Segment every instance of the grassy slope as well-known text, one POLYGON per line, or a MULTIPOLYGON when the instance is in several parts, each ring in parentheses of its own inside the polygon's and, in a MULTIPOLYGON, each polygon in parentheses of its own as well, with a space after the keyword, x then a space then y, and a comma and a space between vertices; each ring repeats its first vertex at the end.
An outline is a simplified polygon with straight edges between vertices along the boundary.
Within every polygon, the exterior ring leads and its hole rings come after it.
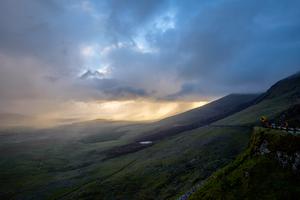
POLYGON ((300 140, 300 136, 287 135, 283 132, 259 128, 256 128, 253 135, 249 146, 235 161, 213 174, 202 187, 191 196, 189 200, 208 199, 288 199, 297 199, 300 195, 300 180, 299 171, 297 172, 292 170, 289 164, 285 168, 275 159, 277 151, 286 152, 292 156, 295 152, 299 152, 300 140), (259 147, 263 141, 268 141, 268 148, 271 152, 267 154, 263 155, 257 153, 259 147))
POLYGON ((136 138, 136 141, 148 140, 155 141, 163 139, 180 133, 198 128, 216 121, 226 117, 247 107, 253 103, 258 96, 258 94, 232 94, 227 96, 226 96, 219 99, 201 107, 170 117, 154 123, 150 124, 147 129, 141 131, 140 136, 136 138))
MULTIPOLYGON (((208 175, 214 171, 206 168, 210 162, 215 162, 215 169, 220 167, 227 163, 243 149, 237 148, 238 140, 243 148, 249 140, 249 133, 245 130, 236 130, 235 134, 225 140, 223 139, 217 140, 212 143, 206 138, 198 137, 208 128, 202 128, 181 134, 173 138, 182 137, 188 138, 184 143, 173 143, 174 147, 180 149, 174 156, 175 161, 169 165, 178 170, 182 164, 187 162, 188 159, 192 160, 193 156, 187 156, 185 161, 180 158, 182 147, 190 147, 195 154, 190 153, 190 155, 197 155, 204 159, 200 166, 196 166, 192 169, 185 169, 183 173, 174 174, 166 172, 172 178, 161 181, 160 177, 164 177, 164 170, 158 169, 159 173, 150 170, 157 169, 155 163, 163 162, 159 156, 152 158, 147 165, 142 165, 136 164, 136 169, 131 168, 115 175, 101 184, 93 184, 81 190, 81 197, 85 198, 97 195, 103 196, 103 199, 113 199, 117 197, 116 195, 130 199, 141 199, 139 198, 152 199, 158 198, 165 199, 174 198, 183 192, 188 190, 193 185, 199 181, 205 179, 208 175), (205 141, 209 143, 204 146, 200 146, 196 147, 191 144, 205 141), (238 150, 232 154, 226 154, 230 149, 238 150), (218 164, 219 158, 227 160, 218 164), (110 191, 110 196, 106 196, 106 191, 110 191), (219 154, 221 157, 213 157, 214 154, 219 154), (231 145, 224 147, 223 142, 231 145), (186 179, 180 177, 185 175, 186 179), (206 171, 205 175, 200 174, 206 171), (152 175, 157 173, 157 177, 152 175), (143 171, 140 173, 136 172, 143 171)), ((252 124, 257 122, 260 115, 272 114, 277 115, 298 101, 290 98, 296 91, 292 91, 291 93, 282 95, 276 98, 268 99, 264 100, 257 104, 246 109, 237 114, 237 118, 235 115, 233 120, 231 116, 215 124, 235 125, 252 124), (236 123, 227 123, 232 120, 236 123), (243 123, 243 120, 248 120, 247 123, 243 123)), ((163 141, 160 145, 152 147, 147 150, 140 152, 139 156, 143 158, 149 158, 145 152, 156 149, 155 151, 162 155, 167 154, 163 151, 169 152, 173 152, 167 148, 166 143, 163 141)), ((221 128, 211 127, 207 133, 210 138, 218 138, 215 133, 221 134, 219 136, 225 135, 235 128, 221 128)), ((137 164, 142 161, 136 161, 137 164)))
POLYGON ((243 110, 215 123, 216 124, 237 125, 250 124, 252 125, 256 123, 261 116, 268 116, 269 118, 273 118, 280 113, 294 105, 300 103, 300 73, 294 75, 280 81, 275 84, 265 93, 260 97, 261 101, 257 104, 249 107, 243 110))
POLYGON ((136 134, 135 130, 143 127, 143 124, 136 125, 131 123, 117 122, 112 123, 100 121, 79 124, 48 130, 28 130, 24 131, 18 130, 10 130, 2 131, 0 135, 0 178, 0 198, 14 197, 19 193, 23 199, 28 196, 34 195, 38 196, 45 191, 49 192, 60 188, 72 186, 74 184, 81 184, 86 181, 86 176, 105 156, 102 152, 114 146, 125 144, 136 134))
MULTIPOLYGON (((295 180, 293 174, 289 171, 284 170, 272 159, 265 157, 253 157, 249 160, 250 152, 247 151, 234 162, 218 172, 213 176, 209 180, 191 199, 264 199, 274 199, 282 197, 285 195, 294 195, 293 191, 298 191, 299 195, 299 184, 293 184, 300 179, 295 180), (253 174, 251 180, 245 178, 243 173, 251 167, 253 174), (289 191, 288 193, 281 192, 283 191, 289 191), (283 190, 279 187, 285 188, 283 190)), ((295 105, 299 104, 300 90, 300 78, 299 74, 297 74, 280 81, 270 88, 261 98, 260 102, 256 104, 215 123, 215 125, 256 125, 260 116, 267 116, 271 119, 278 116, 279 114, 295 105)), ((271 135, 275 137, 272 133, 271 135)))
POLYGON ((179 125, 189 124, 197 122, 206 121, 210 119, 214 119, 223 118, 250 105, 258 96, 258 94, 231 94, 217 100, 199 108, 193 109, 189 111, 170 117, 162 120, 157 123, 162 124, 160 125, 166 124, 170 126, 179 125))
POLYGON ((151 199, 158 195, 164 198, 174 196, 186 190, 198 181, 206 178, 220 166, 223 166, 230 161, 244 148, 247 143, 250 131, 238 128, 229 128, 225 129, 217 128, 203 128, 185 134, 181 134, 173 137, 169 140, 165 140, 147 149, 103 162, 99 153, 87 150, 86 144, 74 143, 63 144, 56 141, 44 143, 34 143, 33 146, 19 146, 19 150, 17 149, 18 145, 8 148, 6 152, 1 151, 1 170, 0 174, 3 178, 0 183, 2 199, 6 199, 10 197, 24 199, 48 199, 65 197, 67 199, 74 197, 89 197, 94 196, 101 197, 105 199, 116 199, 117 195, 134 199, 140 199, 141 196, 146 195, 151 199))
POLYGON ((114 199, 166 199, 173 198, 186 191, 196 183, 204 179, 221 166, 223 166, 232 160, 246 145, 249 137, 250 130, 242 128, 212 128, 206 127, 178 135, 158 143, 151 147, 138 152, 107 161, 100 168, 95 171, 95 177, 101 177, 101 173, 109 169, 115 169, 115 173, 111 176, 98 179, 98 181, 92 181, 88 184, 82 187, 65 197, 67 199, 87 199, 91 198, 114 199), (120 164, 122 163, 127 166, 119 172, 120 164))
POLYGON ((247 108, 244 110, 234 114, 233 115, 226 118, 215 123, 217 125, 253 125, 258 123, 258 119, 262 116, 268 116, 269 118, 273 118, 283 111, 287 110, 290 106, 300 103, 299 99, 292 98, 295 93, 296 95, 296 90, 291 92, 283 95, 272 99, 266 99, 261 102, 257 104, 247 108))
MULTIPOLYGON (((109 161, 105 164, 115 167, 114 162, 119 162, 123 159, 128 159, 133 162, 130 166, 104 180, 89 184, 81 188, 66 198, 79 197, 84 199, 96 196, 105 199, 142 199, 156 199, 154 198, 165 199, 174 198, 188 189, 197 182, 204 179, 216 169, 228 163, 234 156, 238 154, 249 140, 249 132, 246 130, 238 130, 234 128, 220 128, 212 127, 210 128, 202 128, 186 132, 177 136, 173 136, 172 139, 165 140, 150 148, 134 154, 129 155, 109 161), (201 158, 199 162, 190 168, 185 166, 188 162, 193 161, 194 157, 201 158), (180 144, 177 140, 181 137, 185 138, 180 144), (235 132, 230 137, 226 137, 227 133, 235 132), (214 162, 214 168, 209 168, 210 164, 214 162), (204 145, 194 145, 202 142, 207 143, 204 145), (207 137, 202 137, 203 133, 207 137), (219 162, 222 158, 224 162, 219 162), (187 151, 191 151, 188 153, 183 153, 187 151)), ((262 114, 270 117, 277 115, 292 105, 298 103, 299 86, 297 80, 295 87, 291 84, 292 89, 286 91, 286 82, 284 89, 276 87, 270 89, 259 103, 227 118, 217 124, 233 125, 254 124, 262 114)))
MULTIPOLYGON (((8 179, 0 182, 0 197, 12 197, 24 199, 29 198, 41 199, 57 197, 63 197, 67 199, 74 197, 79 198, 100 197, 104 199, 144 199, 155 199, 158 195, 161 199, 174 198, 185 191, 199 181, 204 179, 217 169, 231 161, 246 145, 249 140, 249 130, 231 127, 226 128, 206 127, 200 128, 177 135, 171 137, 159 142, 150 148, 103 162, 103 150, 115 145, 126 144, 144 131, 154 129, 156 125, 124 126, 106 130, 112 133, 125 132, 119 139, 107 141, 107 133, 104 140, 97 136, 103 133, 96 126, 92 126, 92 134, 89 134, 89 129, 75 127, 76 136, 72 140, 59 138, 54 139, 50 137, 36 141, 29 141, 25 138, 23 142, 14 142, 12 138, 2 140, 0 145, 1 169, 0 176, 8 179), (97 135, 96 139, 101 142, 86 142, 94 139, 82 140, 86 135, 97 135), (42 166, 39 165, 42 160, 42 166)), ((222 121, 228 124, 240 124, 239 119, 243 124, 256 121, 260 113, 264 114, 273 109, 272 113, 277 114, 284 110, 288 106, 295 104, 294 96, 298 94, 296 90, 290 93, 266 99, 258 104, 222 121)))

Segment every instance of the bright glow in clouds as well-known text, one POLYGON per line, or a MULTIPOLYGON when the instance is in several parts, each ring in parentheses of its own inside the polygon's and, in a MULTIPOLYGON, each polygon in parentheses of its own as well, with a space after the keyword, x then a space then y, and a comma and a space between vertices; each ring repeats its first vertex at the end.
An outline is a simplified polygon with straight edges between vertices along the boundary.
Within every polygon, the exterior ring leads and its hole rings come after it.
POLYGON ((66 106, 70 108, 66 112, 64 111, 65 114, 61 113, 60 112, 59 116, 65 115, 65 117, 80 118, 84 120, 101 118, 99 119, 121 120, 138 121, 151 120, 155 120, 170 116, 193 108, 201 106, 206 104, 208 102, 177 102, 142 100, 126 100, 126 101, 88 102, 73 102, 66 106))
POLYGON ((111 73, 112 69, 107 65, 108 66, 105 66, 101 68, 97 69, 98 72, 102 74, 106 77, 108 77, 111 73))
POLYGON ((163 32, 163 33, 170 29, 174 29, 176 25, 175 24, 175 18, 176 14, 175 11, 170 11, 165 14, 157 18, 156 22, 155 23, 156 28, 163 32))
POLYGON ((145 28, 141 29, 137 35, 134 39, 134 41, 136 45, 136 50, 141 53, 158 53, 159 49, 154 47, 150 45, 146 38, 147 34, 152 31, 160 33, 164 33, 169 30, 171 29, 175 29, 176 25, 175 22, 175 18, 176 14, 175 11, 169 11, 169 12, 162 14, 164 15, 159 16, 155 19, 153 23, 151 23, 145 28))
POLYGON ((91 46, 85 46, 81 48, 81 54, 86 57, 91 57, 95 55, 95 47, 91 46))
POLYGON ((163 101, 147 100, 141 99, 139 100, 111 101, 89 102, 69 102, 62 105, 62 107, 65 109, 60 111, 58 110, 39 117, 44 120, 49 122, 50 125, 53 124, 77 121, 99 119, 115 120, 136 121, 149 121, 158 120, 170 116, 204 105, 208 102, 187 102, 163 101))

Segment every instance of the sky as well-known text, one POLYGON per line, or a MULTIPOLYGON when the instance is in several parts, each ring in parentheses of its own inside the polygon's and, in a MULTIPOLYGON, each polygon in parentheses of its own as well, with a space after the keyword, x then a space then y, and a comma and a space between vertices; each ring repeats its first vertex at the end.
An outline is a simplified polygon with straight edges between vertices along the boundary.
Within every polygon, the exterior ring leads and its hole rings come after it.
POLYGON ((21 0, 0 0, 0 113, 12 113, 43 118, 76 118, 81 119, 100 118, 120 120, 149 120, 161 118, 199 106, 230 93, 255 93, 262 92, 279 80, 300 70, 300 1, 296 0, 277 1, 269 0, 142 0, 21 0))

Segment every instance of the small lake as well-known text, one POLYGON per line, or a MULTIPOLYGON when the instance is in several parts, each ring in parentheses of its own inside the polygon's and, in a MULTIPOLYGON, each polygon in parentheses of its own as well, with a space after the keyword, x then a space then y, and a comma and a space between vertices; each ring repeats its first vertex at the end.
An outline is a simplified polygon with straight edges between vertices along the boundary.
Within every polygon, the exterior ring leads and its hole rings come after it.
POLYGON ((140 141, 139 144, 146 145, 152 144, 154 142, 150 141, 140 141))

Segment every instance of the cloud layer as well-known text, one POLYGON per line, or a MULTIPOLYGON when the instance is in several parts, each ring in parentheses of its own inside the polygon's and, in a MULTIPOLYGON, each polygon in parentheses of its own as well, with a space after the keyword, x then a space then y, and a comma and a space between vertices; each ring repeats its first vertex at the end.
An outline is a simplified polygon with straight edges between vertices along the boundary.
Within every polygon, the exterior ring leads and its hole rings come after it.
POLYGON ((46 1, 30 0, 26 1, 10 0, 1 0, 0 8, 0 111, 20 110, 24 112, 31 112, 33 106, 36 113, 55 108, 59 102, 74 101, 123 100, 135 99, 202 100, 209 100, 229 93, 248 92, 261 92, 279 79, 299 71, 300 67, 300 1, 292 0, 276 2, 269 0, 264 1, 218 0, 210 1, 148 0, 117 0, 103 1, 89 0, 67 1, 52 0, 46 1), (98 78, 84 79, 78 78, 88 70, 98 70, 103 76, 98 78))

